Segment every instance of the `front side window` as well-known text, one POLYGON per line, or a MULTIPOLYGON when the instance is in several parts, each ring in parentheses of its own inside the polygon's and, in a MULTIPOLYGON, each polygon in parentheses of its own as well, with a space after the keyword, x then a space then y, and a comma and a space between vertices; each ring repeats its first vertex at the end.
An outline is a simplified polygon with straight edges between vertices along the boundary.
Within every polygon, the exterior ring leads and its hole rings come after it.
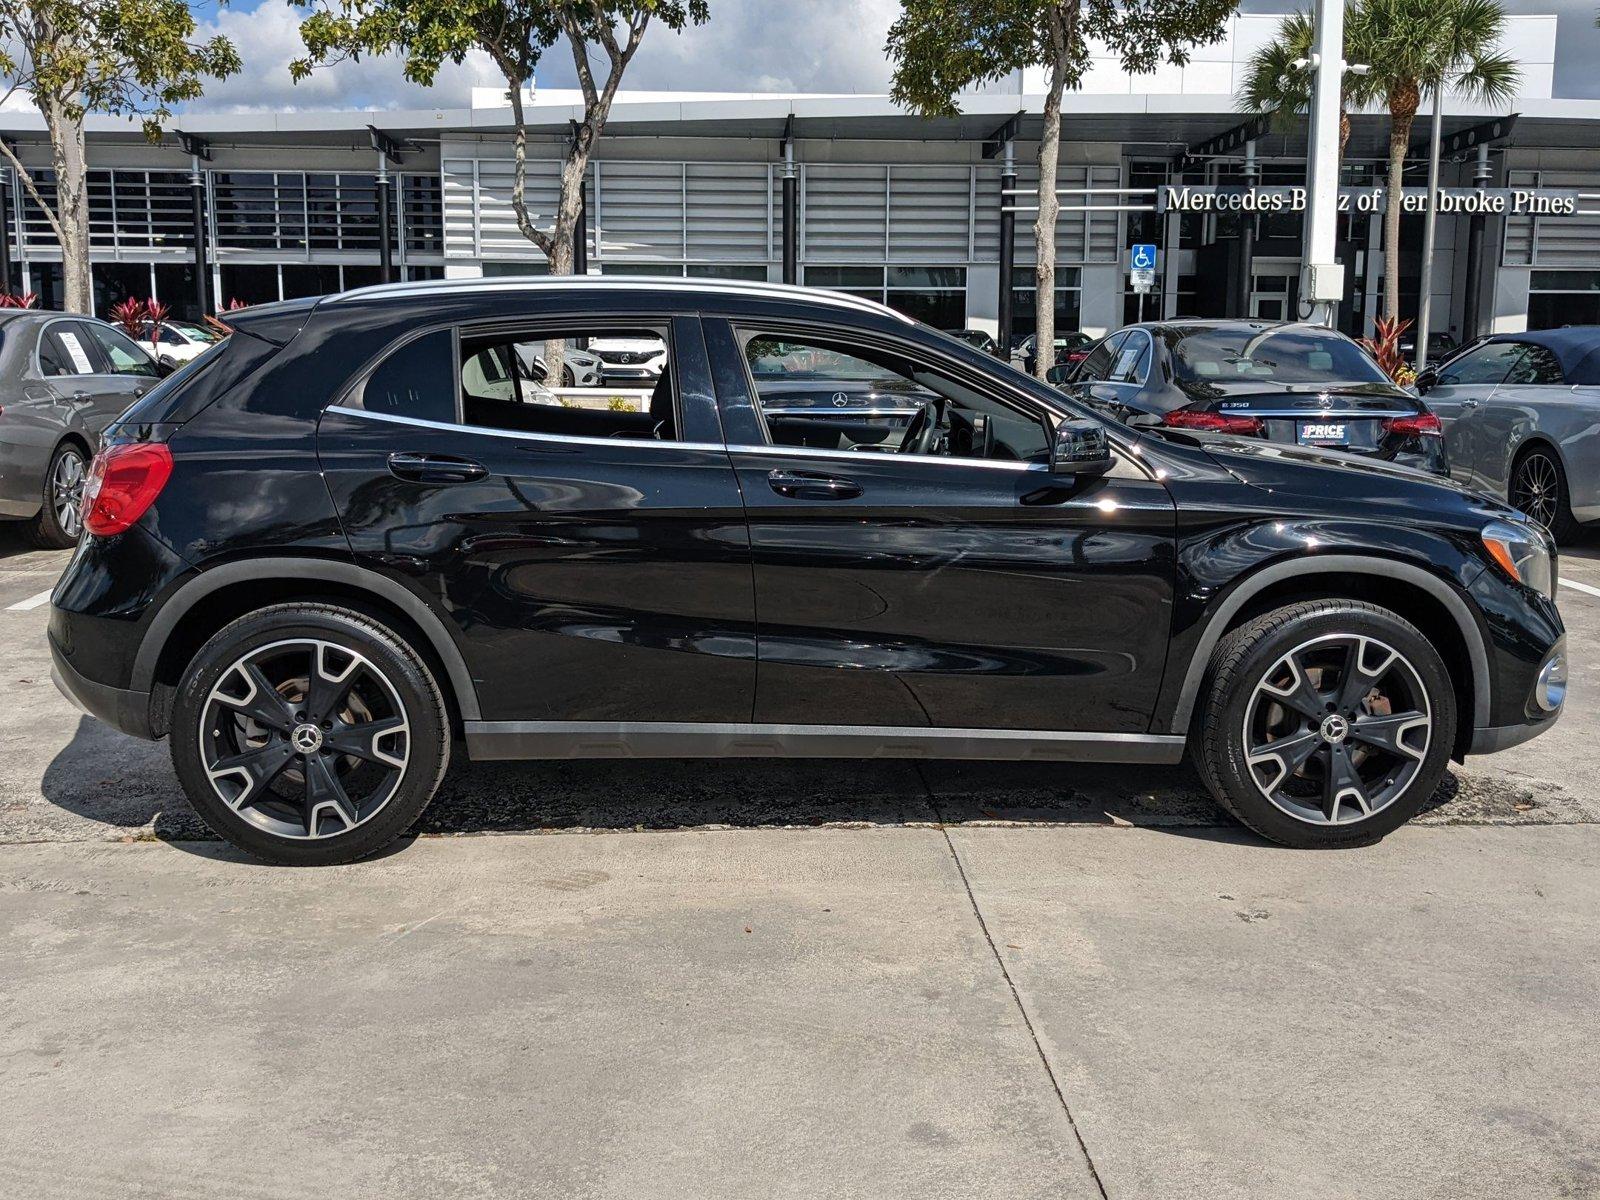
POLYGON ((1075 382, 1097 382, 1107 380, 1117 360, 1118 351, 1128 335, 1123 331, 1111 335, 1101 341, 1087 356, 1074 379, 1075 382))
POLYGON ((90 335, 97 341, 110 364, 113 374, 152 377, 159 377, 157 365, 147 353, 123 333, 108 326, 84 323, 90 335))
POLYGON ((1446 385, 1498 384, 1505 380, 1511 368, 1526 350, 1524 344, 1512 342, 1498 342, 1486 344, 1458 356, 1445 365, 1438 374, 1438 384, 1446 385))
POLYGON ((1135 384, 1143 384, 1151 359, 1151 340, 1148 335, 1138 331, 1129 333, 1118 349, 1108 377, 1109 382, 1135 384))
POLYGON ((750 331, 740 333, 752 387, 772 445, 862 453, 888 453, 1025 462, 1046 462, 1049 444, 1042 419, 894 350, 840 342, 821 337, 750 331))

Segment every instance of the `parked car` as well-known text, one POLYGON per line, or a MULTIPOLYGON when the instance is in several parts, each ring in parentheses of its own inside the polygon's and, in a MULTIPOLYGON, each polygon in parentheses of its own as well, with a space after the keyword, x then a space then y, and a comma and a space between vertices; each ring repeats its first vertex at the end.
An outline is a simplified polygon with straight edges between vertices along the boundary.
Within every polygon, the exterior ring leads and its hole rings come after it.
POLYGON ((1540 332, 1494 335, 1420 375, 1416 386, 1443 423, 1452 472, 1461 482, 1501 497, 1549 529, 1559 543, 1571 542, 1585 524, 1600 522, 1600 446, 1594 434, 1600 419, 1600 326, 1575 326, 1540 332))
POLYGON ((147 348, 151 348, 157 361, 168 368, 174 368, 197 357, 221 339, 222 333, 205 326, 186 322, 162 322, 153 328, 147 325, 138 340, 147 348))
POLYGON ((659 380, 667 362, 667 347, 662 339, 654 337, 626 337, 606 336, 588 340, 588 349, 598 358, 602 384, 608 385, 650 386, 659 380))
POLYGON ((108 433, 86 499, 85 538, 53 595, 48 634, 58 686, 88 712, 137 737, 168 737, 179 781, 197 810, 226 839, 275 863, 333 863, 375 852, 415 821, 441 781, 458 735, 471 759, 780 755, 1176 762, 1189 753, 1218 802, 1263 835, 1294 846, 1341 846, 1375 839, 1407 820, 1436 788, 1449 758, 1501 749, 1547 730, 1563 706, 1567 662, 1549 537, 1511 507, 1417 472, 1311 448, 1160 426, 1137 431, 871 300, 767 284, 608 278, 396 284, 239 311, 222 349, 148 393, 108 433), (535 336, 590 337, 621 322, 646 327, 669 349, 647 412, 575 409, 481 393, 469 365, 535 336), (834 354, 868 363, 926 396, 892 447, 777 443, 750 367, 780 344, 799 374, 834 354))
POLYGON ((1231 435, 1368 456, 1444 475, 1447 466, 1439 419, 1415 396, 1392 382, 1356 341, 1318 325, 1253 321, 1180 319, 1129 326, 1105 338, 1068 377, 1065 386, 1071 394, 1122 421, 1231 435))
POLYGON ((33 310, 0 309, 0 519, 25 522, 25 534, 35 546, 61 548, 73 546, 79 538, 81 500, 90 461, 105 427, 156 383, 161 371, 148 353, 120 330, 92 318, 33 310))
MULTIPOLYGON (((1054 339, 1054 357, 1052 365, 1070 361, 1093 345, 1095 338, 1085 333, 1075 331, 1056 335, 1054 339)), ((1030 374, 1034 374, 1037 355, 1037 334, 1027 334, 1016 346, 1013 357, 1021 357, 1023 370, 1030 374)))
POLYGON ((985 331, 976 329, 946 330, 952 336, 988 354, 996 355, 1000 352, 996 339, 985 331))
MULTIPOLYGON (((563 348, 562 359, 563 364, 561 386, 569 388, 578 387, 588 388, 600 386, 602 376, 601 361, 594 351, 569 345, 563 348)), ((521 343, 516 349, 518 357, 526 377, 539 383, 549 385, 549 372, 544 354, 544 340, 521 343)))
MULTIPOLYGON (((1456 338, 1447 331, 1430 332, 1428 339, 1428 362, 1433 363, 1439 362, 1448 357, 1457 347, 1456 338)), ((1414 360, 1417 344, 1414 325, 1409 332, 1401 336, 1398 342, 1398 348, 1404 358, 1410 361, 1414 360)))

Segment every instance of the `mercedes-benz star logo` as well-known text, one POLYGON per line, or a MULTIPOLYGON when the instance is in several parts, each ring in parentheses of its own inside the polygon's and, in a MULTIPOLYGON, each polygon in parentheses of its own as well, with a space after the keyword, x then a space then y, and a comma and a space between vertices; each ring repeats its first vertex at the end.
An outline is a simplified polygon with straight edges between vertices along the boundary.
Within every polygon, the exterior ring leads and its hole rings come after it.
POLYGON ((1332 395, 1325 391, 1318 394, 1317 398, 1317 402, 1320 408, 1325 409, 1330 409, 1333 405, 1334 401, 1332 395))
POLYGON ((1335 713, 1327 716, 1321 724, 1320 733, 1324 741, 1334 744, 1342 743, 1349 734, 1350 728, 1348 720, 1341 714, 1335 713))
POLYGON ((321 731, 317 726, 308 723, 297 726, 290 735, 292 743, 297 752, 304 754, 311 754, 320 750, 323 743, 323 736, 321 731))
POLYGON ((837 407, 844 407, 848 405, 849 399, 846 393, 840 391, 834 393, 831 398, 832 404, 837 407))

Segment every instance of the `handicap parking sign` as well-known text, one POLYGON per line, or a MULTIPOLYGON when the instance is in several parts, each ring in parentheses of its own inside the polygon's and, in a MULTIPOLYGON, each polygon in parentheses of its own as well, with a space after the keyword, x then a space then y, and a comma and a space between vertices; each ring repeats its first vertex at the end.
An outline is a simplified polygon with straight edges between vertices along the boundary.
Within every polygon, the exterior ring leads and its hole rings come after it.
POLYGON ((1154 244, 1134 244, 1130 249, 1129 270, 1134 271, 1153 271, 1156 266, 1156 257, 1157 249, 1154 244))

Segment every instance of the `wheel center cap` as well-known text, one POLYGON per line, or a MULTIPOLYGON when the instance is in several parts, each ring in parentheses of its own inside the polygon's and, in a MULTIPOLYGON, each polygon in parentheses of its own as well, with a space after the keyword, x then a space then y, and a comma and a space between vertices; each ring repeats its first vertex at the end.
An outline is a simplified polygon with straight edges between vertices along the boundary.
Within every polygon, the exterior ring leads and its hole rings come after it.
POLYGON ((1335 713, 1327 716, 1322 722, 1320 728, 1320 735, 1324 741, 1335 744, 1344 742, 1349 733, 1350 727, 1347 718, 1340 714, 1335 713))
POLYGON ((291 743, 297 751, 303 754, 309 754, 314 753, 321 749, 323 742, 323 736, 321 730, 314 724, 307 723, 296 726, 290 735, 291 743))

